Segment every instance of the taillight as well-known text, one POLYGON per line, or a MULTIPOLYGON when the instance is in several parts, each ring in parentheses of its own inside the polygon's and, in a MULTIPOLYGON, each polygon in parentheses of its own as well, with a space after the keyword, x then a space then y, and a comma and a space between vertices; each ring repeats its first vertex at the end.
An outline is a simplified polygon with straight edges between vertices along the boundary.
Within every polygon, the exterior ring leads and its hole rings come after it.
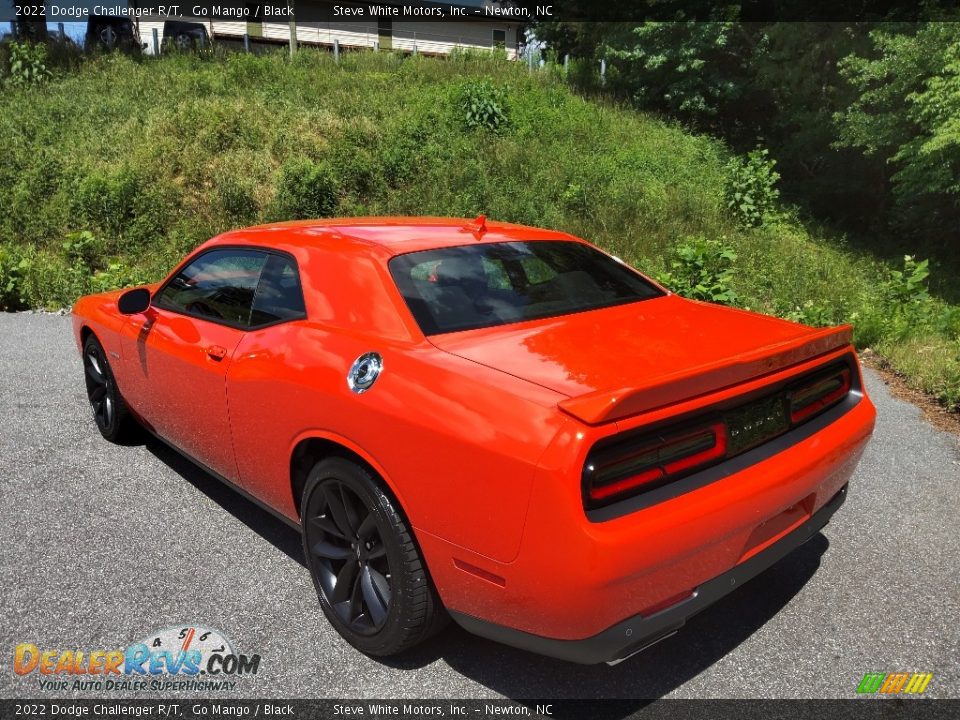
POLYGON ((697 428, 641 439, 628 447, 614 446, 598 453, 589 460, 584 470, 584 478, 586 498, 592 507, 604 504, 615 498, 653 488, 673 478, 722 459, 727 452, 727 432, 723 421, 717 421, 697 428))
POLYGON ((817 376, 790 390, 788 395, 790 418, 791 424, 795 425, 804 421, 839 402, 848 395, 851 388, 851 374, 849 368, 844 367, 840 369, 835 369, 829 374, 817 376))
POLYGON ((657 488, 730 458, 741 455, 808 422, 822 413, 841 404, 853 390, 855 364, 845 360, 809 373, 797 380, 775 386, 768 392, 734 405, 709 408, 700 416, 686 419, 681 427, 675 426, 660 431, 638 430, 600 440, 589 452, 583 470, 583 498, 586 509, 595 509, 657 488))

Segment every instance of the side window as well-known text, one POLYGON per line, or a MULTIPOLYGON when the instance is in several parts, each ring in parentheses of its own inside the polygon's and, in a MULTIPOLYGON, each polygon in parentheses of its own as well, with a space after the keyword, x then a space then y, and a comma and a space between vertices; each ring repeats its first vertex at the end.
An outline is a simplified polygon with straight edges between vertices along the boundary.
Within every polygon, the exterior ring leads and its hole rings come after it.
POLYGON ((301 286, 296 265, 291 258, 279 255, 269 255, 263 271, 254 301, 250 324, 254 327, 284 320, 303 318, 306 314, 301 286))
POLYGON ((254 250, 224 249, 207 252, 186 266, 161 290, 156 299, 157 306, 232 325, 248 326, 255 293, 267 258, 266 254, 254 250))

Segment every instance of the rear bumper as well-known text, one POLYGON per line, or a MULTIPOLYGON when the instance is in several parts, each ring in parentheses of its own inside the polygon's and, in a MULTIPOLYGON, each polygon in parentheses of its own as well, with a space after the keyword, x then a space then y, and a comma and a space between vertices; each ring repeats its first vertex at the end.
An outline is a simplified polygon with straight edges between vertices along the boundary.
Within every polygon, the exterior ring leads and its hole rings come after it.
POLYGON ((593 636, 576 640, 550 638, 503 626, 454 611, 449 611, 454 620, 466 630, 479 636, 543 655, 577 663, 588 664, 619 661, 646 648, 680 629, 688 619, 773 565, 812 537, 823 528, 846 499, 847 489, 846 484, 836 494, 805 522, 777 541, 724 573, 699 585, 689 598, 650 616, 636 615, 620 622, 593 636))

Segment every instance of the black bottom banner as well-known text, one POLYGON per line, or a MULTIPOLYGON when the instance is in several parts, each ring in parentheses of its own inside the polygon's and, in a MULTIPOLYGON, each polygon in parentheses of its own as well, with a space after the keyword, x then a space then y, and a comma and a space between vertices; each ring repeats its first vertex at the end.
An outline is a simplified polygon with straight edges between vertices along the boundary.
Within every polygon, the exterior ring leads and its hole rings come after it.
POLYGON ((42 720, 48 718, 159 718, 164 719, 285 718, 310 719, 395 718, 399 720, 420 720, 424 718, 469 718, 479 720, 508 717, 601 720, 672 720, 726 718, 741 720, 831 720, 835 718, 857 720, 900 718, 922 720, 960 717, 960 700, 882 699, 835 700, 660 700, 655 702, 639 700, 487 700, 465 699, 411 700, 372 699, 342 700, 335 699, 313 700, 220 700, 179 698, 167 700, 66 699, 62 700, 0 700, 0 719, 42 720))

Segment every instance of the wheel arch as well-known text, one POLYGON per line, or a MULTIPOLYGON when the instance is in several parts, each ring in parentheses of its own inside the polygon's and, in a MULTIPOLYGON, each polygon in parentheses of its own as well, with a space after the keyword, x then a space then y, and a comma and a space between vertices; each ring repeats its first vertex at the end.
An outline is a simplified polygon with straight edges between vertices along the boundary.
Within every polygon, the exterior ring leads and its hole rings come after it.
POLYGON ((299 437, 291 452, 289 472, 292 501, 298 520, 301 515, 302 495, 309 472, 317 463, 326 458, 336 456, 351 460, 366 468, 374 476, 397 503, 398 509, 410 524, 411 520, 408 509, 402 497, 384 469, 371 455, 358 445, 341 436, 328 432, 316 431, 299 437))

